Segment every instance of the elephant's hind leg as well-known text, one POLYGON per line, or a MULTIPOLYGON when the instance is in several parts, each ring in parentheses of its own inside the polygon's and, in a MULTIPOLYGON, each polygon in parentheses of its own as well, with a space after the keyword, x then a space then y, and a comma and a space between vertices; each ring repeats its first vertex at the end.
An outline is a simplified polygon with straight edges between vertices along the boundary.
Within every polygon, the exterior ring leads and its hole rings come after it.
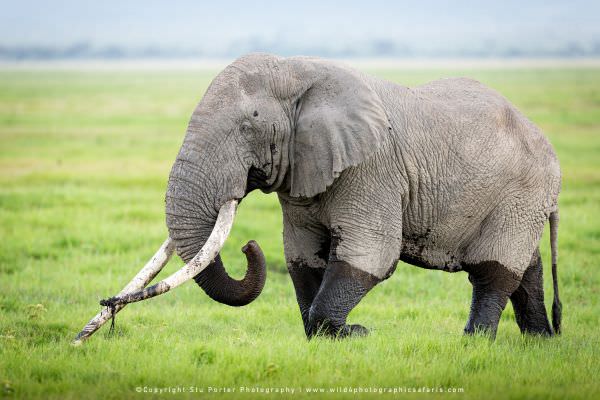
POLYGON ((522 333, 538 334, 551 336, 553 332, 550 326, 544 302, 543 277, 543 268, 539 250, 540 249, 536 249, 530 264, 524 274, 519 286, 510 298, 513 306, 517 323, 522 333))
POLYGON ((493 261, 488 261, 474 265, 470 265, 463 267, 469 274, 469 280, 473 287, 471 308, 469 318, 464 330, 466 334, 473 334, 477 332, 488 334, 493 338, 495 338, 496 333, 501 314, 505 307, 509 298, 519 285, 519 278, 500 263, 493 261))
POLYGON ((373 275, 355 268, 343 261, 334 261, 329 263, 324 275, 322 284, 310 308, 308 338, 318 335, 323 335, 335 337, 344 337, 352 335, 368 335, 368 330, 360 325, 347 325, 346 320, 349 313, 354 308, 373 286, 377 284, 380 280, 373 275))

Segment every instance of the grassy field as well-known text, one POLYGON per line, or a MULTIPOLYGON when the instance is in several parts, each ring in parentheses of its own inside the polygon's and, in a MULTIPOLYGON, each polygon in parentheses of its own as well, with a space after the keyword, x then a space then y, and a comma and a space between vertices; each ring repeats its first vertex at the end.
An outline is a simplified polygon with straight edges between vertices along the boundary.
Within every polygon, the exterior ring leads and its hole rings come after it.
MULTIPOLYGON (((284 388, 296 390, 292 398, 318 398, 310 389, 323 389, 330 398, 352 397, 343 388, 447 388, 453 388, 461 393, 406 393, 411 398, 599 398, 600 392, 599 287, 600 281, 600 69, 549 69, 382 71, 369 72, 410 86, 443 76, 471 76, 500 91, 546 132, 561 161, 564 179, 560 201, 559 274, 564 311, 564 335, 551 340, 521 336, 510 305, 503 314, 496 341, 461 336, 470 304, 470 288, 466 274, 426 271, 401 263, 392 277, 374 289, 351 314, 349 320, 373 328, 370 337, 338 342, 322 339, 306 342, 291 282, 285 270, 281 233, 281 213, 276 197, 254 192, 243 204, 222 255, 235 276, 242 274, 243 256, 238 250, 249 238, 258 240, 269 259, 265 292, 250 306, 235 309, 213 302, 192 282, 162 297, 130 306, 117 316, 116 335, 109 337, 107 326, 82 347, 69 346, 71 339, 100 308, 97 300, 117 293, 165 239, 164 193, 170 166, 177 154, 190 114, 215 73, 184 71, 0 71, 0 394, 9 398, 172 398, 170 393, 146 393, 155 390, 186 390, 177 396, 212 397, 211 388, 233 388, 237 393, 223 395, 230 398, 281 397, 278 393, 240 393, 240 388, 284 388)), ((548 232, 542 240, 548 308, 551 300, 548 232)), ((175 256, 164 273, 173 271, 182 263, 175 256)), ((391 394, 369 394, 370 398, 399 396, 391 394)))

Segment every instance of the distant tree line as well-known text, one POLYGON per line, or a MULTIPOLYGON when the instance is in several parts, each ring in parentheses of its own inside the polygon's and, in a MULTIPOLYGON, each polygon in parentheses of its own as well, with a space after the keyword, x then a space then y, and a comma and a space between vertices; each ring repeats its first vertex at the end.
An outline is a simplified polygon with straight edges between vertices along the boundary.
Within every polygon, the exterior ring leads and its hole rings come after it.
POLYGON ((545 46, 530 46, 498 45, 493 42, 486 42, 468 47, 445 48, 428 50, 416 48, 387 39, 375 40, 356 44, 351 47, 335 47, 319 44, 312 45, 265 41, 255 38, 249 38, 244 40, 231 43, 224 50, 214 51, 203 49, 156 46, 132 47, 115 45, 107 46, 97 46, 87 42, 76 43, 69 46, 50 46, 46 45, 32 46, 0 46, 0 60, 17 60, 112 59, 161 59, 188 58, 192 59, 205 58, 233 58, 245 53, 260 51, 269 52, 285 56, 303 54, 327 57, 358 58, 362 57, 383 58, 414 58, 423 57, 440 58, 444 57, 453 58, 513 58, 524 57, 539 58, 548 57, 553 58, 600 57, 600 40, 593 43, 585 43, 569 42, 558 45, 554 44, 545 46))

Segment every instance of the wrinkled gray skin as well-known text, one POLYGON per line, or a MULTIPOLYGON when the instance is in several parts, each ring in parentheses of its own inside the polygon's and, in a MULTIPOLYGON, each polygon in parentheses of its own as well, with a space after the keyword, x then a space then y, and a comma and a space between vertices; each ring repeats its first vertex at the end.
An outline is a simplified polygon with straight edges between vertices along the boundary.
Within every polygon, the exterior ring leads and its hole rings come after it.
MULTIPOLYGON (((375 284, 391 276, 399 259, 423 268, 468 272, 473 288, 471 314, 464 332, 486 331, 495 335, 500 315, 510 297, 522 332, 552 335, 543 301, 542 268, 538 246, 545 222, 557 213, 557 200, 560 188, 560 168, 555 154, 543 134, 503 97, 475 80, 462 78, 442 79, 412 89, 372 77, 328 61, 305 57, 284 58, 263 54, 253 54, 238 59, 215 78, 191 117, 185 140, 171 172, 166 199, 167 224, 179 255, 187 262, 198 252, 210 233, 221 205, 229 199, 241 199, 252 189, 278 193, 283 212, 285 254, 308 338, 316 334, 343 336, 368 333, 365 327, 345 324, 348 313, 375 284)), ((236 291, 236 281, 226 276, 230 286, 221 292, 236 291)), ((206 273, 201 281, 210 281, 213 275, 206 273)), ((560 306, 555 292, 555 307, 560 306)))

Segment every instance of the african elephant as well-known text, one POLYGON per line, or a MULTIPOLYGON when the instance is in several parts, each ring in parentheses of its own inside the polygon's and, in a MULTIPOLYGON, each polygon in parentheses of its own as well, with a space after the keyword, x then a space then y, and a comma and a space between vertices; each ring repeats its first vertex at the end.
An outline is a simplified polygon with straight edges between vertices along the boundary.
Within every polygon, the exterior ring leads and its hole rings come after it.
POLYGON ((411 88, 375 78, 326 60, 303 57, 282 58, 264 53, 242 56, 217 75, 192 114, 183 144, 171 170, 166 197, 166 224, 176 252, 187 264, 175 280, 165 281, 144 290, 105 300, 102 304, 114 307, 157 295, 192 277, 214 300, 234 306, 246 305, 259 295, 265 280, 265 261, 257 244, 251 241, 244 249, 248 258, 248 272, 241 282, 228 277, 218 253, 229 227, 214 250, 203 247, 216 230, 222 231, 218 218, 228 219, 225 204, 242 199, 254 189, 277 193, 283 213, 285 255, 308 339, 317 334, 339 337, 369 333, 362 325, 347 325, 347 315, 375 285, 391 276, 399 260, 424 268, 451 272, 466 271, 473 287, 470 314, 464 332, 485 331, 494 338, 501 313, 510 298, 521 332, 549 335, 560 332, 561 310, 556 277, 558 206, 561 176, 557 156, 541 132, 501 95, 474 80, 463 78, 443 79, 411 88), (554 296, 551 327, 545 310, 539 241, 546 221, 550 221, 554 296))

